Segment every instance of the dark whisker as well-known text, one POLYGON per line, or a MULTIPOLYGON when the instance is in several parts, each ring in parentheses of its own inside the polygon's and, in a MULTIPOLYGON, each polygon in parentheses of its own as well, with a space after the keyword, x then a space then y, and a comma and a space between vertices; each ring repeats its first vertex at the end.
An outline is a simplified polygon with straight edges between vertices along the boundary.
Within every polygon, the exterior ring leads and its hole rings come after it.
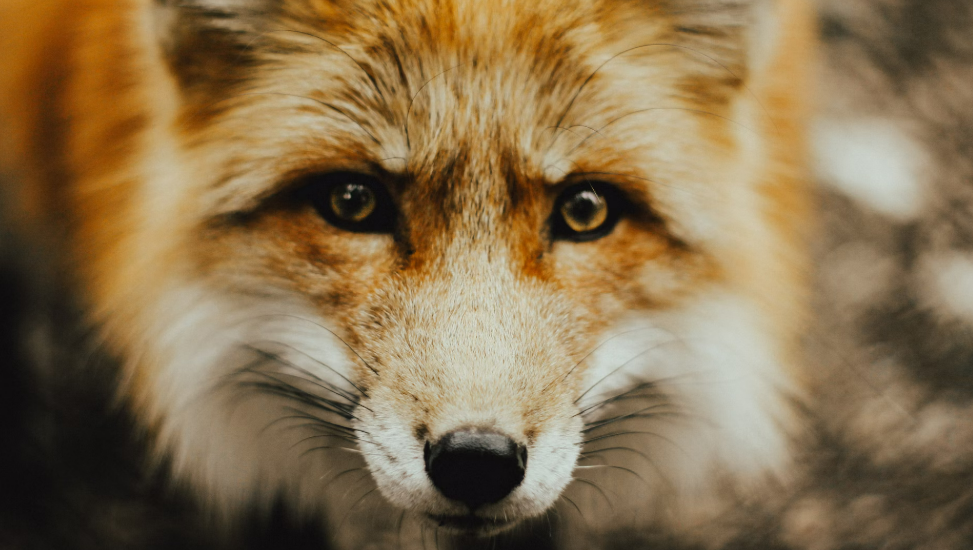
MULTIPOLYGON (((344 375, 335 368, 303 351, 289 344, 280 341, 266 340, 265 342, 272 344, 279 345, 290 349, 309 359, 317 365, 325 368, 334 373, 360 393, 362 397, 367 397, 367 392, 344 375)), ((291 362, 286 362, 287 365, 294 369, 305 373, 313 377, 316 381, 325 382, 323 379, 311 372, 291 362)), ((258 351, 259 347, 253 350, 258 351)), ((276 354, 271 354, 277 357, 276 354)))
MULTIPOLYGON (((373 368, 368 362, 364 360, 358 352, 352 346, 330 329, 312 320, 291 314, 277 313, 279 314, 271 314, 260 316, 261 317, 283 317, 296 319, 313 325, 327 332, 339 340, 344 345, 370 370, 376 375, 379 375, 378 371, 373 368)), ((349 379, 349 383, 354 385, 349 379)))
POLYGON ((574 401, 575 404, 579 403, 585 396, 603 382, 630 364, 635 360, 647 353, 658 349, 665 345, 675 342, 682 342, 682 340, 675 338, 672 340, 656 343, 640 352, 623 363, 593 384, 574 401))
MULTIPOLYGON (((662 331, 663 329, 656 327, 641 327, 643 328, 634 329, 626 331, 613 335, 600 343, 584 355, 557 383, 562 383, 582 364, 593 354, 605 345, 613 340, 622 336, 636 332, 648 330, 658 330, 662 331)), ((545 392, 555 385, 557 384, 553 382, 544 389, 545 392)))
MULTIPOLYGON (((318 420, 309 420, 309 421, 288 426, 282 431, 290 431, 300 429, 314 428, 316 434, 333 436, 342 439, 351 443, 355 443, 360 439, 353 433, 347 430, 343 430, 338 426, 330 426, 322 425, 318 420), (334 431, 325 431, 327 430, 336 430, 334 431)), ((308 418, 300 415, 291 415, 276 419, 265 427, 263 431, 267 430, 274 425, 291 420, 308 420, 308 418)))
POLYGON ((615 432, 599 436, 593 437, 583 441, 582 443, 586 445, 595 442, 621 436, 632 435, 648 435, 656 437, 665 441, 671 444, 677 448, 679 448, 674 441, 656 432, 644 431, 623 431, 621 432, 615 432))
MULTIPOLYGON (((571 133, 580 137, 582 137, 572 130, 577 127, 585 128, 593 132, 599 132, 594 128, 586 125, 580 124, 576 124, 568 127, 562 126, 549 126, 543 129, 542 132, 549 130, 554 130, 555 132, 558 130, 571 133)), ((554 142, 556 142, 558 136, 555 135, 554 142)), ((545 169, 549 167, 550 165, 542 167, 545 169)), ((548 149, 553 146, 553 142, 552 144, 548 149)))
POLYGON ((406 140, 407 148, 411 149, 411 140, 409 130, 409 124, 413 107, 416 99, 425 87, 438 77, 463 65, 464 63, 459 64, 444 70, 434 76, 423 83, 415 93, 410 100, 409 106, 406 115, 404 132, 406 136, 406 140))
POLYGON ((596 484, 588 480, 581 478, 576 477, 572 480, 575 482, 579 482, 592 487, 603 497, 611 510, 614 511, 614 507, 611 500, 603 490, 596 484))
POLYGON ((339 416, 347 420, 357 419, 351 411, 354 410, 354 405, 327 399, 301 390, 264 373, 257 372, 251 374, 266 376, 271 382, 248 380, 241 381, 236 384, 240 387, 260 391, 269 395, 274 395, 296 401, 318 410, 322 410, 339 416))
POLYGON ((317 423, 321 426, 337 429, 349 433, 363 433, 367 435, 372 435, 367 432, 345 425, 327 421, 318 417, 296 408, 288 406, 285 410, 294 414, 295 417, 300 416, 317 423))
POLYGON ((679 107, 656 107, 652 108, 648 108, 632 111, 611 120, 602 126, 594 133, 588 136, 582 140, 565 154, 570 155, 581 147, 590 139, 596 135, 603 136, 601 132, 610 126, 623 119, 633 115, 656 111, 666 111, 671 110, 682 111, 711 116, 722 119, 756 134, 756 131, 730 118, 711 112, 698 109, 679 107))
POLYGON ((662 397, 666 394, 660 391, 653 391, 648 394, 638 394, 643 390, 658 390, 658 382, 643 382, 631 388, 611 397, 607 398, 579 411, 575 416, 584 416, 599 409, 623 400, 630 399, 636 399, 657 398, 662 397))
POLYGON ((275 29, 267 32, 266 34, 277 32, 286 32, 304 35, 313 38, 322 42, 341 53, 357 65, 369 80, 378 97, 385 98, 378 83, 372 72, 367 69, 356 59, 347 52, 335 44, 323 38, 312 33, 291 29, 275 29))
MULTIPOLYGON (((602 465, 584 466, 577 466, 576 469, 601 469, 601 468, 618 470, 626 472, 632 474, 645 484, 648 485, 650 484, 638 473, 631 469, 615 465, 607 464, 600 464, 602 465)), ((576 481, 581 481, 581 478, 575 478, 576 481)))
MULTIPOLYGON (((367 471, 367 467, 363 466, 352 468, 344 470, 336 475, 327 482, 328 485, 335 483, 339 479, 344 476, 358 471, 367 471)), ((359 481, 365 478, 359 478, 358 482, 359 481)))
POLYGON ((597 421, 586 425, 582 432, 584 434, 624 420, 639 418, 654 418, 662 416, 675 416, 679 413, 672 412, 670 408, 662 412, 649 412, 660 408, 673 407, 672 403, 660 403, 642 409, 636 412, 617 416, 597 421))
POLYGON ((308 449, 302 452, 298 457, 303 457, 308 454, 312 452, 324 450, 341 450, 354 453, 361 455, 365 454, 360 451, 360 450, 347 447, 337 446, 316 446, 308 449))
MULTIPOLYGON (((280 371, 274 371, 270 372, 251 367, 242 369, 234 375, 241 376, 248 374, 259 376, 268 380, 272 383, 284 387, 312 396, 317 399, 340 405, 343 407, 350 407, 349 411, 356 406, 360 406, 357 401, 357 397, 327 382, 323 383, 308 379, 304 377, 280 371), (285 382, 277 377, 289 377, 313 385, 331 393, 345 400, 346 401, 336 401, 304 391, 292 384, 285 382)), ((281 365, 290 366, 290 364, 268 355, 268 359, 281 365)))
POLYGON ((581 518, 583 523, 587 526, 588 522, 581 511, 580 507, 571 499, 567 496, 562 494, 561 498, 570 504, 577 512, 581 518))
POLYGON ((635 454, 654 465, 654 461, 646 454, 633 448, 621 446, 616 446, 588 451, 580 454, 581 459, 587 459, 592 458, 596 455, 611 452, 623 451, 635 454))
POLYGON ((299 440, 290 446, 288 450, 291 450, 305 442, 316 439, 328 438, 333 439, 339 439, 343 441, 348 441, 353 443, 355 440, 351 440, 346 436, 340 434, 330 433, 321 433, 314 435, 303 438, 299 440))
POLYGON ((342 435, 350 441, 356 441, 362 439, 352 432, 347 428, 339 428, 340 425, 334 426, 329 426, 322 423, 319 419, 305 415, 289 415, 276 419, 263 428, 263 432, 278 424, 291 420, 302 420, 307 421, 301 423, 288 426, 283 429, 283 431, 290 431, 300 429, 314 429, 316 433, 342 435), (339 430, 336 432, 329 432, 329 429, 339 430))
MULTIPOLYGON (((339 387, 325 380, 305 369, 283 358, 278 354, 248 344, 244 347, 259 355, 263 355, 279 363, 312 377, 312 379, 303 379, 340 396, 357 405, 370 410, 358 403, 358 397, 339 387)), ((298 349, 292 346, 282 342, 270 341, 265 342, 286 347, 313 361, 317 364, 326 367, 337 374, 355 388, 360 393, 362 397, 368 397, 365 392, 331 367, 321 361, 298 349)))
MULTIPOLYGON (((593 458, 598 455, 615 452, 625 452, 633 454, 645 460, 653 469, 661 480, 668 485, 672 485, 658 464, 648 455, 634 448, 623 446, 610 447, 593 450, 581 453, 581 460, 585 460, 593 458)), ((603 459, 607 465, 608 459, 603 459)), ((680 448, 674 444, 677 449, 680 448)))
POLYGON ((398 547, 403 547, 402 540, 402 536, 404 524, 404 520, 406 512, 406 510, 403 510, 399 518, 398 523, 396 528, 397 534, 398 547))
MULTIPOLYGON (((670 45, 668 44, 646 44, 627 49, 612 56, 597 67, 584 81, 574 94, 554 125, 558 127, 562 126, 564 120, 569 113, 577 99, 591 81, 603 67, 618 57, 635 50, 648 47, 670 45)), ((548 152, 557 138, 554 139, 548 147, 548 152)))

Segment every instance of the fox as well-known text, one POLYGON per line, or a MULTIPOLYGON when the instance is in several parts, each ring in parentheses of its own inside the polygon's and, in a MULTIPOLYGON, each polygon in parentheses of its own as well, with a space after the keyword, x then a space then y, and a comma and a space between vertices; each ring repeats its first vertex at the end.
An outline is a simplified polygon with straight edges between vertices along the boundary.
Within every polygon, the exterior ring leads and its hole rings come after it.
POLYGON ((655 533, 674 544, 718 549, 740 533, 728 518, 743 507, 784 494, 807 430, 801 414, 810 385, 800 337, 808 322, 811 214, 807 128, 813 105, 816 27, 815 8, 805 0, 6 0, 0 8, 0 163, 5 174, 4 215, 31 252, 44 257, 104 352, 118 363, 116 392, 148 446, 148 463, 160 466, 230 533, 253 508, 266 515, 280 502, 297 517, 318 519, 336 549, 467 547, 539 531, 551 549, 617 548, 627 533, 655 533))

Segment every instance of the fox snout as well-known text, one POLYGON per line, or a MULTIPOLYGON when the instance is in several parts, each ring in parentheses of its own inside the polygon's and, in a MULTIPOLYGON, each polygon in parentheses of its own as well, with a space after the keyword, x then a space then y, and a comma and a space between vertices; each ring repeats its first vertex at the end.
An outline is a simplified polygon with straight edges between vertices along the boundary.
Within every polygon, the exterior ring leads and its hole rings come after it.
MULTIPOLYGON (((581 429, 572 388, 578 384, 570 368, 579 362, 580 336, 567 329, 580 323, 568 323, 570 306, 552 290, 541 293, 542 284, 521 278, 499 263, 479 264, 476 278, 448 277, 452 282, 423 284, 412 278, 382 293, 355 326, 362 327, 355 337, 374 372, 369 371, 367 395, 357 416, 362 449, 379 490, 394 504, 417 511, 445 527, 468 532, 496 529, 545 512, 569 482, 580 450, 581 429), (509 308, 511 300, 524 307, 509 308)), ((444 276, 426 280, 443 281, 444 276)))

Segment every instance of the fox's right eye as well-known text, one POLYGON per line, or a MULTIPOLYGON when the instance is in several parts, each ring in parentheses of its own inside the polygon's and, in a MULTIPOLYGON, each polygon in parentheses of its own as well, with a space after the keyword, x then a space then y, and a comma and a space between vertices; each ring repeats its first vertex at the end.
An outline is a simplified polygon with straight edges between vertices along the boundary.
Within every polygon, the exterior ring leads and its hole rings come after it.
POLYGON ((623 213, 624 202, 619 191, 609 184, 602 182, 586 182, 568 187, 557 200, 552 223, 553 234, 555 238, 579 242, 590 241, 604 237, 611 232, 623 213))
POLYGON ((394 229, 395 213, 389 196, 381 182, 373 176, 350 172, 339 172, 306 177, 302 183, 302 192, 322 217, 336 227, 349 231, 369 233, 388 233, 394 229))

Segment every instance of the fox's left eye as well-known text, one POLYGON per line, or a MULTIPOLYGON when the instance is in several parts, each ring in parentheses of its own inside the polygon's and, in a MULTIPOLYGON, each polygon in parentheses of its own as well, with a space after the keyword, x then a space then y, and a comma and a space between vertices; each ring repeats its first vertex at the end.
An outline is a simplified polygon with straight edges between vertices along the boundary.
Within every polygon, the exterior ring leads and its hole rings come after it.
POLYGON ((394 210, 385 188, 377 178, 364 174, 345 172, 309 176, 303 183, 303 192, 321 216, 335 227, 349 231, 373 233, 390 233, 394 227, 394 210))
POLYGON ((567 188, 557 199, 552 225, 553 236, 556 238, 577 241, 589 241, 603 237, 610 233, 621 215, 622 203, 618 190, 608 184, 600 182, 589 183, 587 182, 567 188))

